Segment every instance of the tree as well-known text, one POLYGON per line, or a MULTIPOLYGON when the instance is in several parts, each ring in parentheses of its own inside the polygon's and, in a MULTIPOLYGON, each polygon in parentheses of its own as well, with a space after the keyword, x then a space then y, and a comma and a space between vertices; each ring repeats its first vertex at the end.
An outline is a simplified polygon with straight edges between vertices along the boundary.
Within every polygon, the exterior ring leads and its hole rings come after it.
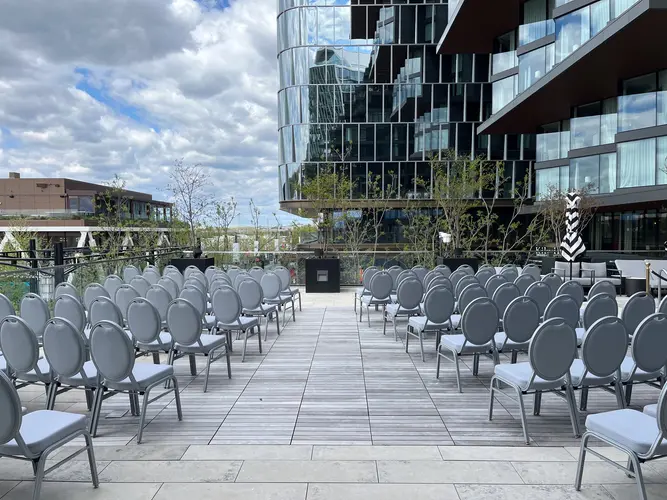
POLYGON ((227 201, 219 201, 215 203, 215 215, 217 238, 217 249, 223 251, 229 251, 231 248, 229 236, 229 229, 232 223, 238 214, 237 209, 237 202, 234 197, 230 197, 227 201))
POLYGON ((167 189, 173 198, 178 216, 188 224, 189 229, 190 245, 194 247, 197 241, 196 230, 203 220, 209 213, 213 201, 208 192, 211 181, 210 176, 206 169, 200 164, 188 165, 182 159, 176 161, 169 174, 170 180, 167 189))
POLYGON ((97 195, 95 199, 98 224, 103 230, 103 234, 95 236, 102 236, 105 241, 99 241, 111 259, 120 254, 126 245, 128 236, 126 227, 130 218, 130 209, 129 205, 130 201, 127 195, 125 180, 116 174, 112 180, 105 182, 106 188, 103 192, 97 195))
POLYGON ((366 213, 371 223, 371 235, 373 239, 373 258, 374 260, 380 238, 384 235, 383 226, 384 218, 391 205, 391 200, 396 198, 398 190, 398 173, 390 170, 386 172, 387 180, 383 186, 382 177, 379 175, 368 178, 368 196, 365 204, 368 207, 366 213))

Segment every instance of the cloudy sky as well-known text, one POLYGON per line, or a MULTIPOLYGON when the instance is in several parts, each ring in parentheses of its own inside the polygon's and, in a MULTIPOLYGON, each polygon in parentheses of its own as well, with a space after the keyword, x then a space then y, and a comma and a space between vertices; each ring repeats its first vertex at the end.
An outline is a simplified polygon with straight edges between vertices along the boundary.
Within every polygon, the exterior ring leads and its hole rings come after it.
MULTIPOLYGON (((178 158, 211 167, 212 191, 220 200, 233 195, 247 214, 248 198, 253 197, 269 223, 274 223, 271 212, 278 212, 276 110, 277 75, 276 64, 276 0, 1 0, 0 5, 0 176, 5 177, 8 171, 20 171, 24 177, 61 176, 100 182, 119 174, 132 189, 148 191, 161 200, 169 197, 164 190, 170 165, 178 158)), ((285 222, 291 220, 290 215, 278 213, 285 222)))

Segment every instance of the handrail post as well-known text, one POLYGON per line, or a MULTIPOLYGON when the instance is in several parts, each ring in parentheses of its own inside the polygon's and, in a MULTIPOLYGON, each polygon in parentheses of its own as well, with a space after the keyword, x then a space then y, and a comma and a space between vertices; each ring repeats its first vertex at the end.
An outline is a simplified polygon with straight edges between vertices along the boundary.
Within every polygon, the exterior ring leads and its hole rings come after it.
POLYGON ((64 250, 62 242, 56 242, 54 245, 54 265, 55 269, 54 276, 54 287, 61 283, 65 281, 64 258, 64 250))
POLYGON ((651 263, 649 260, 645 260, 645 278, 646 294, 650 294, 651 290, 650 285, 650 281, 651 263))
POLYGON ((29 239, 29 250, 30 266, 33 270, 30 275, 29 284, 29 288, 31 293, 39 294, 38 283, 38 267, 36 241, 35 239, 29 239))

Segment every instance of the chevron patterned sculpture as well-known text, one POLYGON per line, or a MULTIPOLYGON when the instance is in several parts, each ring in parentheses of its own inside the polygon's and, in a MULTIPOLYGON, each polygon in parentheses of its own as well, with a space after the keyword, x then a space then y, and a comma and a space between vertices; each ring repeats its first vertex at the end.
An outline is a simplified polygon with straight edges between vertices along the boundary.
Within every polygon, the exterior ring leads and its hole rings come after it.
POLYGON ((581 199, 578 193, 574 192, 567 193, 566 220, 567 228, 565 237, 563 239, 560 247, 563 259, 568 262, 574 262, 585 253, 586 249, 583 241, 578 231, 580 222, 579 206, 581 199))

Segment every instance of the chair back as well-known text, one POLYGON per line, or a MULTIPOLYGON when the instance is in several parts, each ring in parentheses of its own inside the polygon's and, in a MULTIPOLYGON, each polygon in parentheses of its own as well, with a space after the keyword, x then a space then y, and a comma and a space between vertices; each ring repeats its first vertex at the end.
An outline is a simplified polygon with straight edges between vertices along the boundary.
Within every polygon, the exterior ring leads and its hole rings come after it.
POLYGON ((0 322, 0 348, 8 365, 19 374, 25 373, 35 370, 40 373, 37 364, 39 357, 39 349, 38 340, 34 333, 26 321, 19 317, 15 316, 8 316, 0 322))
POLYGON ((491 277, 496 275, 496 272, 494 268, 489 266, 489 267, 480 268, 475 275, 482 286, 485 286, 487 282, 491 277))
POLYGON ((434 270, 442 274, 443 276, 448 278, 452 273, 451 269, 446 265, 442 264, 435 267, 434 270))
MULTIPOLYGON (((379 272, 379 270, 376 266, 372 266, 367 268, 363 271, 362 280, 362 285, 364 289, 370 291, 370 281, 375 273, 379 272)), ((281 290, 283 289, 285 288, 281 288, 281 290)))
POLYGON ((575 300, 570 295, 560 295, 553 298, 548 304, 544 313, 544 319, 561 318, 566 321, 567 324, 573 328, 576 328, 580 318, 579 307, 575 300))
POLYGON ((62 318, 53 318, 48 321, 44 331, 43 342, 44 354, 52 371, 58 377, 70 377, 81 373, 84 364, 86 360, 86 346, 80 331, 70 322, 66 319, 62 318))
MULTIPOLYGON (((203 287, 204 291, 206 291, 208 287, 208 283, 204 273, 203 273, 197 269, 197 270, 190 273, 188 277, 188 278, 185 279, 186 283, 188 280, 198 280, 201 284, 203 287)), ((247 274, 245 271, 243 273, 247 274)))
POLYGON ((559 288, 563 283, 563 279, 557 274, 553 273, 549 273, 543 277, 541 281, 549 286, 551 290, 552 297, 555 296, 559 288))
POLYGON ((423 284, 424 288, 428 288, 428 286, 432 280, 440 276, 441 276, 440 273, 430 270, 425 276, 422 284, 423 284))
POLYGON ((511 266, 513 267, 506 267, 501 270, 500 275, 501 275, 507 278, 508 282, 513 283, 519 276, 518 270, 517 270, 516 266, 511 266))
POLYGON ((248 280, 253 280, 253 279, 248 273, 242 272, 243 273, 239 273, 235 279, 233 288, 238 291, 239 284, 243 281, 248 280))
POLYGON ((179 290, 183 288, 185 280, 185 279, 181 273, 176 271, 170 271, 163 274, 164 277, 168 277, 170 278, 178 284, 179 290))
MULTIPOLYGON (((493 339, 498 329, 499 319, 499 313, 497 308, 493 301, 487 297, 478 297, 469 303, 463 311, 460 326, 462 333, 469 342, 474 345, 482 345, 487 343, 493 339)), ((481 285, 479 288, 485 292, 481 285)))
POLYGON ((202 333, 202 325, 201 316, 198 310, 188 301, 184 299, 178 298, 173 301, 169 306, 167 314, 167 325, 174 341, 182 345, 191 345, 199 341, 202 333))
POLYGON ((0 320, 4 319, 4 317, 11 315, 16 315, 15 309, 12 303, 5 295, 0 293, 0 320))
POLYGON ((404 272, 403 269, 397 266, 392 266, 392 267, 387 270, 387 271, 392 278, 393 282, 393 290, 397 290, 399 282, 398 281, 398 277, 404 272))
POLYGON ((89 322, 92 326, 101 321, 109 321, 121 325, 123 324, 123 318, 122 313, 116 304, 108 297, 97 297, 92 301, 89 311, 89 322))
MULTIPOLYGON (((659 397, 656 415, 658 425, 662 436, 667 436, 667 384, 662 389, 659 397)), ((662 442, 662 439, 659 440, 662 442)), ((2 375, 1 371, 0 375, 2 375)))
POLYGON ((429 271, 428 269, 422 266, 415 266, 411 269, 415 274, 421 283, 424 284, 424 280, 426 275, 429 271))
POLYGON ((266 272, 261 280, 261 285, 265 298, 270 300, 275 299, 279 297, 281 289, 281 282, 279 277, 275 273, 271 272, 266 272))
POLYGON ((22 408, 20 399, 16 388, 4 372, 0 371, 0 445, 8 443, 18 437, 22 421, 22 408))
POLYGON ((373 299, 382 300, 388 299, 392 291, 393 281, 388 272, 384 271, 378 271, 373 277, 370 282, 370 291, 373 299))
POLYGON ((423 297, 424 287, 418 279, 411 279, 409 278, 402 281, 399 285, 397 291, 397 302, 404 310, 412 310, 418 308, 423 297))
POLYGON ((123 272, 123 281, 126 283, 130 283, 130 282, 133 278, 137 276, 141 276, 141 272, 136 266, 132 265, 128 265, 124 267, 123 272))
POLYGON ((541 281, 537 281, 529 286, 526 291, 525 295, 531 298, 536 301, 540 310, 540 314, 543 315, 546 308, 548 304, 552 299, 553 294, 549 285, 541 281))
POLYGON ((598 294, 604 293, 610 296, 615 299, 617 295, 616 287, 611 281, 605 280, 601 280, 595 282, 591 288, 589 289, 588 296, 589 299, 598 294))
POLYGON ((624 322, 628 333, 632 337, 635 333, 635 331, 641 322, 655 312, 655 301, 653 297, 645 292, 641 291, 636 293, 629 298, 621 313, 621 318, 624 322))
POLYGON ((206 278, 209 283, 212 281, 213 277, 218 270, 215 266, 208 266, 205 271, 204 273, 206 278))
POLYGON ((290 283, 291 277, 290 272, 286 267, 279 266, 274 269, 274 273, 278 275, 281 281, 281 287, 282 285, 281 291, 290 290, 290 283))
POLYGON ((172 297, 178 297, 180 290, 180 288, 176 282, 171 277, 167 276, 163 276, 158 282, 157 284, 163 286, 169 292, 172 297))
POLYGON ((568 295, 572 297, 580 308, 582 306, 585 296, 583 286, 579 282, 575 281, 566 281, 559 287, 556 293, 556 296, 563 295, 568 295))
POLYGON ((524 343, 529 341, 532 337, 539 325, 541 316, 538 304, 530 297, 520 296, 511 301, 504 311, 503 320, 503 329, 508 338, 512 341, 518 343, 524 343))
POLYGON ((454 309, 455 301, 452 292, 443 286, 438 286, 430 289, 426 294, 424 300, 424 314, 429 322, 439 324, 449 321, 454 309))
POLYGON ((529 275, 533 277, 535 281, 540 281, 541 277, 541 271, 540 267, 534 264, 528 264, 522 268, 521 275, 529 275))
POLYGON ((21 299, 20 306, 20 315, 30 327, 38 338, 41 338, 47 321, 51 317, 48 305, 44 299, 39 295, 32 293, 28 293, 21 299))
POLYGON ((92 303, 95 298, 99 297, 103 297, 110 298, 108 291, 101 285, 97 283, 90 283, 86 288, 84 292, 83 301, 84 307, 89 311, 92 303))
POLYGON ((535 278, 530 274, 520 274, 514 281, 514 283, 518 288, 521 294, 521 295, 525 295, 526 290, 532 283, 536 282, 535 278))
POLYGON ((77 289, 71 283, 65 282, 60 282, 56 287, 54 291, 54 299, 56 299, 60 296, 64 294, 70 295, 76 298, 81 301, 80 295, 77 289))
POLYGON ((236 323, 242 312, 242 306, 240 298, 236 291, 232 287, 226 286, 218 289, 214 294, 212 300, 213 311, 217 319, 224 324, 228 325, 236 323))
POLYGON ((140 296, 144 297, 148 289, 151 285, 143 276, 134 276, 129 283, 140 295, 140 296))
POLYGON ((264 298, 261 285, 253 279, 245 280, 239 283, 238 292, 243 309, 250 310, 254 310, 259 308, 264 298))
POLYGON ((528 356, 531 367, 535 375, 547 381, 556 381, 568 374, 577 353, 577 338, 574 328, 568 324, 561 318, 552 318, 542 323, 537 329, 530 342, 528 356))
POLYGON ((488 296, 486 290, 478 283, 472 283, 463 289, 460 293, 458 300, 458 308, 460 312, 463 312, 469 304, 473 301, 478 298, 487 298, 488 296))
POLYGON ((265 274, 265 270, 260 267, 254 267, 249 271, 249 275, 255 280, 259 283, 260 282, 263 275, 265 274))
POLYGON ((454 292, 452 283, 449 279, 445 277, 440 273, 437 277, 431 280, 427 288, 427 291, 436 286, 444 286, 448 288, 453 295, 453 291, 454 292))
POLYGON ((54 305, 54 312, 53 316, 56 318, 62 318, 67 320, 74 325, 79 333, 83 332, 86 324, 86 320, 85 309, 78 299, 70 295, 64 294, 56 298, 54 305))
POLYGON ((228 278, 224 279, 218 276, 216 276, 211 283, 209 288, 209 292, 211 296, 215 291, 216 290, 222 286, 230 286, 232 285, 228 278))
POLYGON ((231 267, 227 270, 227 274, 231 282, 232 285, 236 277, 241 271, 239 268, 235 267, 231 267))
POLYGON ((667 335, 665 334, 667 326, 667 316, 661 313, 654 313, 641 321, 636 330, 631 342, 631 353, 634 361, 639 369, 649 373, 661 370, 667 365, 667 335))
POLYGON ((193 272, 201 272, 198 267, 197 267, 193 265, 189 265, 191 266, 187 266, 183 273, 185 279, 188 279, 193 272))
POLYGON ((207 289, 206 285, 201 282, 201 280, 195 278, 191 276, 191 277, 186 279, 184 282, 184 287, 190 286, 194 286, 200 290, 203 294, 207 294, 207 289))
POLYGON ((485 287, 487 291, 488 295, 492 297, 498 287, 505 283, 509 282, 505 276, 499 275, 494 275, 487 280, 485 287))
POLYGON ((102 379, 113 382, 120 382, 131 376, 135 362, 135 354, 131 340, 117 323, 109 321, 100 321, 93 326, 90 338, 90 351, 91 357, 102 379))
POLYGON ((625 358, 628 346, 628 337, 625 326, 620 318, 608 316, 597 320, 586 330, 582 346, 582 359, 587 370, 592 374, 599 377, 607 377, 617 372, 625 358))
POLYGON ((169 304, 173 299, 167 289, 157 284, 153 284, 146 293, 146 298, 158 311, 162 321, 166 321, 167 307, 168 309, 169 304))
POLYGON ((522 295, 518 287, 512 283, 504 283, 497 288, 492 297, 493 302, 495 303, 498 309, 500 316, 504 317, 505 311, 511 302, 522 295))
POLYGON ((582 320, 583 326, 587 331, 595 322, 602 318, 610 316, 614 317, 618 317, 618 306, 616 299, 604 293, 598 293, 588 300, 585 307, 582 320))
POLYGON ((495 267, 488 263, 486 263, 479 265, 478 270, 478 271, 483 269, 492 268, 495 272, 495 267))
POLYGON ((461 270, 457 269, 456 271, 452 272, 449 278, 454 288, 454 291, 458 290, 457 289, 458 282, 463 278, 470 275, 464 271, 466 270, 461 270))
POLYGON ((461 264, 457 269, 457 271, 460 270, 467 274, 467 275, 471 275, 471 276, 475 274, 473 269, 470 265, 466 264, 461 264))
POLYGON ((206 311, 206 298, 199 289, 193 286, 188 286, 183 289, 178 297, 186 300, 190 302, 200 314, 201 318, 205 315, 206 311))
POLYGON ((146 267, 143 272, 143 276, 151 285, 156 284, 159 280, 161 276, 157 269, 150 267, 146 267))
POLYGON ((123 283, 123 280, 119 276, 115 275, 109 275, 104 282, 104 288, 108 291, 110 298, 114 299, 116 291, 123 283))
POLYGON ((123 318, 125 321, 127 318, 127 309, 131 301, 136 298, 141 296, 141 294, 129 284, 123 284, 116 290, 115 301, 116 304, 120 310, 123 318))
POLYGON ((162 275, 166 275, 170 273, 173 273, 182 274, 179 269, 175 266, 170 264, 167 264, 163 269, 162 275))
POLYGON ((457 299, 460 298, 461 292, 471 284, 475 284, 479 285, 479 281, 477 279, 474 275, 466 275, 459 279, 455 286, 455 296, 457 299))
POLYGON ((418 279, 415 273, 411 270, 402 270, 398 275, 396 279, 396 289, 404 279, 411 278, 418 279))
POLYGON ((127 322, 128 328, 136 341, 143 343, 148 344, 157 340, 162 329, 162 320, 158 311, 146 298, 139 297, 132 300, 129 304, 127 310, 127 322))

